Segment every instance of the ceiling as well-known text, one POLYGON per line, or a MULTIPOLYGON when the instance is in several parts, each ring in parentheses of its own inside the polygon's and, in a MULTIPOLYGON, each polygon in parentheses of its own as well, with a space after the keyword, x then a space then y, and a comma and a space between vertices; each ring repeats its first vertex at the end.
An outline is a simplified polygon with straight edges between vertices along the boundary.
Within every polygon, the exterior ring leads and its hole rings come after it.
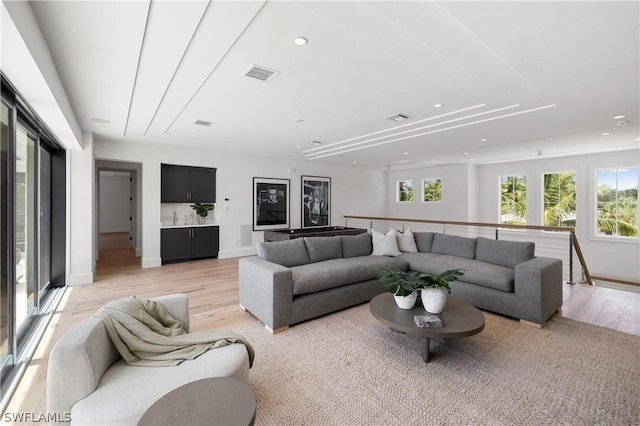
POLYGON ((638 148, 640 141, 640 3, 636 1, 503 2, 489 1, 333 2, 321 1, 33 1, 32 5, 81 128, 105 141, 123 140, 194 146, 280 156, 342 166, 397 168, 456 163, 479 164, 638 148), (255 64, 278 72, 267 82, 243 75, 255 64), (410 117, 400 123, 385 118, 397 113, 410 117), (305 47, 293 44, 296 35, 309 39, 305 47), (214 123, 210 126, 193 124, 198 120, 214 123))

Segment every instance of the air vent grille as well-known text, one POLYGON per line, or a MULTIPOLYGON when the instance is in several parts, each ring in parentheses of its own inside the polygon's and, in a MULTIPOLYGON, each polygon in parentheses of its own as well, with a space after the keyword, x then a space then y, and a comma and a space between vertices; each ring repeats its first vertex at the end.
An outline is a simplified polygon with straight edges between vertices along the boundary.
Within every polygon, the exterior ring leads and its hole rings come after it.
POLYGON ((409 118, 407 115, 401 114, 396 114, 385 118, 387 119, 398 122, 403 121, 409 118))
POLYGON ((245 75, 265 82, 270 80, 280 72, 273 70, 269 69, 265 67, 253 64, 245 73, 245 75))
POLYGON ((211 122, 202 120, 197 120, 193 123, 196 125, 206 126, 209 127, 213 125, 215 123, 211 122))

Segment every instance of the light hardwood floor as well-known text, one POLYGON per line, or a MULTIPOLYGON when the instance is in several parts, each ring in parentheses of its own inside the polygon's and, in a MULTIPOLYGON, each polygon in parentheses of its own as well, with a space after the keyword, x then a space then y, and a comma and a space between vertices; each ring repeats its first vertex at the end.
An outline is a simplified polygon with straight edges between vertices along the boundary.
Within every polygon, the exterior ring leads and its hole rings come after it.
MULTIPOLYGON (((142 269, 139 260, 128 246, 127 234, 103 234, 100 238, 100 254, 94 284, 68 288, 21 382, 7 407, 6 412, 29 412, 38 414, 46 412, 45 391, 48 354, 55 343, 71 326, 91 315, 109 301, 135 294, 146 297, 150 297, 179 292, 186 293, 189 299, 192 330, 204 330, 216 328, 231 329, 257 320, 251 315, 238 307, 238 258, 206 260, 162 266, 158 268, 142 269)), ((559 314, 564 317, 618 330, 640 336, 640 294, 578 284, 574 285, 564 284, 564 304, 559 314)))

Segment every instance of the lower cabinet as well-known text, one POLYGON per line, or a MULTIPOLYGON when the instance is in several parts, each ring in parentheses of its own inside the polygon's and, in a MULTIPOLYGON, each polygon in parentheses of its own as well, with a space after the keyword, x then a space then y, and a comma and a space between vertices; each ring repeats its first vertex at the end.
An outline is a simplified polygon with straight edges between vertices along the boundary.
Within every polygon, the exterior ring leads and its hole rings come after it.
POLYGON ((163 264, 167 263, 187 261, 198 259, 217 257, 219 250, 219 226, 204 226, 202 227, 190 227, 161 229, 161 256, 163 264))

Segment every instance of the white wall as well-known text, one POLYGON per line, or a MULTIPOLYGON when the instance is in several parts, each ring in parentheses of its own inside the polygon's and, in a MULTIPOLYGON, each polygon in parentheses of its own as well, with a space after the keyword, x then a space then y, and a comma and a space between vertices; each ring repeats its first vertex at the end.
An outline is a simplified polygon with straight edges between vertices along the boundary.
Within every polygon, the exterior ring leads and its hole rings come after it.
POLYGON ((94 229, 95 213, 93 207, 95 203, 93 150, 94 146, 93 136, 87 132, 83 132, 83 142, 84 150, 69 150, 69 164, 68 189, 69 207, 69 229, 67 246, 68 254, 67 258, 68 264, 68 285, 84 284, 93 282, 93 276, 95 264, 95 250, 90 249, 96 245, 94 236, 94 229))
POLYGON ((130 195, 131 189, 130 174, 122 172, 113 172, 103 171, 99 173, 99 233, 122 232, 128 232, 130 229, 131 206, 130 195))
POLYGON ((473 219, 470 215, 470 192, 469 177, 473 171, 472 166, 462 165, 447 165, 434 167, 389 171, 388 176, 388 189, 389 216, 393 218, 406 218, 436 220, 467 221, 473 219), (421 202, 422 178, 442 178, 442 202, 421 202), (414 180, 414 201, 410 203, 396 203, 396 186, 398 180, 414 180))
POLYGON ((541 159, 528 161, 480 166, 478 176, 479 190, 478 205, 479 221, 495 223, 499 220, 499 201, 498 180, 501 175, 527 174, 527 196, 528 202, 527 223, 531 225, 542 225, 543 218, 542 196, 543 174, 570 171, 576 171, 576 233, 588 267, 590 274, 640 282, 640 243, 637 238, 633 241, 599 237, 595 237, 595 169, 633 166, 638 167, 640 163, 640 150, 632 150, 561 158, 541 159))
POLYGON ((258 156, 199 148, 190 148, 129 142, 125 144, 116 142, 95 140, 95 158, 101 160, 142 162, 142 238, 143 244, 142 267, 160 266, 160 236, 161 214, 160 191, 160 163, 217 168, 217 198, 213 221, 220 224, 220 258, 255 254, 255 243, 262 241, 263 232, 253 232, 252 245, 240 247, 241 226, 252 226, 253 192, 253 177, 290 178, 291 228, 298 228, 301 223, 301 175, 325 176, 331 178, 331 213, 332 225, 344 225, 344 214, 387 216, 387 178, 385 172, 355 168, 330 167, 303 160, 258 156))

